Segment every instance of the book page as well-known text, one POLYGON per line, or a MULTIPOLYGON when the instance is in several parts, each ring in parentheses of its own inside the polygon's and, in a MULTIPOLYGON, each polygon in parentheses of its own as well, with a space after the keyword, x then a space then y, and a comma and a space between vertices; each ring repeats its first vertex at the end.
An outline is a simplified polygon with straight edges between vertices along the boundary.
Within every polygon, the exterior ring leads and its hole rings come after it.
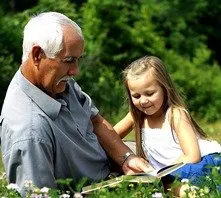
POLYGON ((131 175, 122 175, 118 177, 104 181, 87 186, 83 187, 81 193, 84 194, 89 194, 93 192, 102 188, 107 188, 105 187, 113 188, 117 186, 120 183, 124 181, 131 183, 150 183, 155 181, 161 178, 162 177, 167 175, 181 167, 185 165, 185 163, 177 163, 179 164, 175 164, 167 166, 159 170, 155 170, 148 173, 144 173, 144 172, 131 175))
POLYGON ((147 173, 145 172, 135 173, 131 175, 133 176, 148 176, 157 177, 158 171, 160 170, 155 170, 147 173))
POLYGON ((174 171, 175 171, 185 165, 186 164, 182 162, 180 163, 174 164, 164 167, 157 171, 157 177, 163 177, 173 172, 174 171))
POLYGON ((144 175, 124 175, 111 179, 97 183, 86 186, 82 188, 82 194, 89 194, 93 192, 102 188, 107 188, 105 187, 112 188, 116 187, 119 183, 123 182, 136 183, 150 183, 156 180, 157 178, 154 176, 146 175, 146 174, 144 175))
POLYGON ((94 191, 98 190, 102 188, 108 187, 112 187, 115 186, 123 181, 123 179, 121 175, 120 177, 118 177, 108 180, 93 184, 92 184, 88 186, 86 186, 82 188, 82 192, 80 193, 84 194, 87 194, 94 191))
POLYGON ((182 162, 180 163, 174 164, 166 166, 160 169, 156 170, 146 173, 144 172, 132 174, 135 176, 151 176, 160 178, 169 174, 185 165, 186 164, 182 162))

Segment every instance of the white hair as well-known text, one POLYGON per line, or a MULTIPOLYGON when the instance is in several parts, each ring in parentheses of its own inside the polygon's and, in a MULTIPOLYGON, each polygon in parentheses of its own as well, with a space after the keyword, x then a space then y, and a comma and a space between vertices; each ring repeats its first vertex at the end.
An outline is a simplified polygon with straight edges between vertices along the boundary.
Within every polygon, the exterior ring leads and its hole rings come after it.
POLYGON ((73 21, 64 15, 60 13, 56 12, 44 12, 30 19, 30 20, 26 25, 24 29, 23 44, 23 51, 22 62, 25 62, 28 58, 29 54, 31 51, 33 46, 36 45, 40 46, 44 51, 44 52, 48 58, 53 58, 55 57, 57 53, 61 51, 63 47, 63 31, 62 26, 72 26, 83 40, 83 35, 80 27, 73 21))

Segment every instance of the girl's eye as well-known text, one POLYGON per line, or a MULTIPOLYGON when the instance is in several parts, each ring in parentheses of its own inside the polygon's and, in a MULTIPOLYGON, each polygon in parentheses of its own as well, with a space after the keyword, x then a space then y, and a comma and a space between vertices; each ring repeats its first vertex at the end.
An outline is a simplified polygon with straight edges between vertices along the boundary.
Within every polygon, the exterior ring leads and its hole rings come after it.
POLYGON ((145 94, 147 95, 145 96, 151 96, 155 93, 153 92, 149 92, 145 94))
POLYGON ((140 95, 132 95, 133 98, 138 99, 140 98, 140 95))

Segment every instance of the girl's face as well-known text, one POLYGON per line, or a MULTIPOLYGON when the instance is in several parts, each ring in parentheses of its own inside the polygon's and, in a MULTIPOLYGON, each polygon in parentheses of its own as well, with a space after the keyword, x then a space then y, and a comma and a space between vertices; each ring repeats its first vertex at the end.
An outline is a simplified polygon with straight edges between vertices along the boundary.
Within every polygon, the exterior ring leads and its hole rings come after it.
POLYGON ((160 115, 163 111, 164 96, 164 92, 162 88, 158 83, 150 71, 148 71, 148 72, 135 79, 128 79, 128 86, 133 104, 137 108, 144 113, 149 116, 160 115))

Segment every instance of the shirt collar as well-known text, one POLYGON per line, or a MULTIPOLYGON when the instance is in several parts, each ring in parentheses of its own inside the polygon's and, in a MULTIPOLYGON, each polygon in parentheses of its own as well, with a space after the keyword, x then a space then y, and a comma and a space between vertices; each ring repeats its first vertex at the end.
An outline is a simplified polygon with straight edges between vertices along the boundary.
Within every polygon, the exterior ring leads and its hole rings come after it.
POLYGON ((16 75, 17 76, 17 80, 21 88, 27 96, 31 98, 39 107, 42 111, 44 111, 51 119, 55 120, 59 113, 61 107, 61 103, 60 103, 53 98, 48 95, 34 85, 24 77, 19 69, 16 75))

